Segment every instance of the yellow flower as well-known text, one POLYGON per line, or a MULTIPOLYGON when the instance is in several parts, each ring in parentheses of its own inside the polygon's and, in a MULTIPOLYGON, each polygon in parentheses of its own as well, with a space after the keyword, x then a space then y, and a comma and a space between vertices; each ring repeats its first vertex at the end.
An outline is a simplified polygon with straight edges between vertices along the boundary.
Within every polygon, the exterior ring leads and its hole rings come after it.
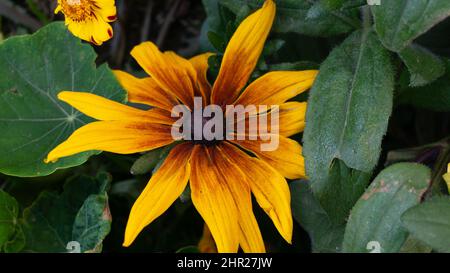
POLYGON ((55 14, 61 12, 65 15, 65 23, 73 34, 81 39, 92 43, 96 45, 99 45, 113 37, 113 30, 109 23, 115 21, 117 17, 116 14, 115 0, 58 0, 58 4, 55 10, 55 14))
POLYGON ((100 121, 90 123, 77 130, 64 142, 48 154, 47 162, 89 150, 100 150, 123 154, 128 154, 152 150, 176 142, 174 146, 161 166, 154 174, 132 208, 125 233, 124 246, 129 246, 143 229, 168 209, 190 183, 192 202, 211 232, 219 252, 237 252, 240 245, 245 252, 265 252, 265 246, 255 217, 252 210, 252 193, 258 203, 270 217, 283 238, 290 243, 292 238, 293 224, 290 206, 290 192, 285 178, 296 179, 305 176, 301 145, 288 137, 303 131, 306 103, 286 102, 311 87, 318 71, 281 71, 268 73, 246 86, 261 53, 275 17, 276 7, 272 0, 267 0, 262 8, 253 13, 242 22, 231 39, 225 52, 218 76, 213 86, 208 83, 207 74, 209 53, 187 60, 171 52, 161 52, 153 43, 147 42, 134 48, 130 53, 151 77, 139 79, 119 70, 114 73, 127 91, 130 102, 144 104, 154 107, 146 111, 123 105, 89 93, 61 92, 59 98, 86 114, 100 121), (273 151, 261 151, 260 146, 264 141, 260 135, 257 140, 189 141, 177 141, 172 138, 171 129, 176 120, 171 117, 171 110, 180 103, 192 109, 194 96, 201 96, 206 105, 279 105, 279 147, 273 151))
POLYGON ((447 184, 448 190, 450 194, 450 164, 449 162, 448 167, 446 175, 445 173, 443 177, 445 181, 447 184))

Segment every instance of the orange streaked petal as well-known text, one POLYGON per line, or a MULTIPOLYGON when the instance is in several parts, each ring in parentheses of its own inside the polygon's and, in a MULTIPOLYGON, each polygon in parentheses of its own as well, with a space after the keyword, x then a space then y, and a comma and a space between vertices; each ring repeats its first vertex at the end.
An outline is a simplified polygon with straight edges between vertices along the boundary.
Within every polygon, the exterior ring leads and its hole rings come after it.
POLYGON ((257 221, 253 212, 252 207, 251 195, 249 193, 247 200, 243 200, 239 203, 242 205, 239 210, 240 214, 239 224, 240 228, 240 245, 245 253, 264 253, 266 252, 264 243, 257 221))
POLYGON ((229 43, 224 54, 219 74, 213 87, 211 99, 212 103, 222 106, 228 105, 236 99, 242 89, 247 83, 257 63, 263 49, 266 40, 272 26, 276 11, 276 4, 271 0, 266 0, 262 8, 258 10, 246 18, 240 25, 234 34, 229 43))
POLYGON ((128 121, 100 121, 87 124, 78 129, 65 141, 52 150, 48 155, 45 162, 55 162, 60 158, 87 151, 96 150, 106 151, 121 154, 129 154, 152 150, 170 144, 174 141, 171 134, 171 127, 169 126, 144 122, 128 121))
POLYGON ((158 83, 158 85, 168 93, 176 97, 184 104, 191 107, 193 106, 193 100, 197 79, 195 70, 189 61, 179 56, 172 52, 168 52, 162 53, 152 42, 144 42, 134 48, 131 52, 131 54, 145 71, 158 83))
POLYGON ((184 143, 174 147, 158 170, 152 177, 144 190, 134 204, 130 214, 126 228, 124 241, 123 245, 127 247, 131 245, 140 232, 155 219, 165 212, 182 193, 186 187, 189 179, 191 167, 189 162, 193 147, 191 143, 184 143))
MULTIPOLYGON (((279 143, 277 150, 271 151, 262 151, 261 146, 262 144, 270 142, 266 140, 232 140, 231 142, 255 154, 259 158, 266 162, 270 165, 285 177, 291 179, 306 178, 304 163, 304 159, 302 155, 302 146, 297 142, 284 136, 278 135, 279 143)), ((275 138, 275 135, 270 135, 270 137, 275 138)))
POLYGON ((211 53, 206 53, 194 57, 189 60, 193 66, 197 73, 198 86, 197 91, 198 89, 199 94, 194 94, 197 96, 201 95, 203 97, 203 101, 205 105, 208 105, 209 103, 210 98, 211 94, 211 86, 207 78, 208 64, 208 58, 215 54, 211 53))
POLYGON ((214 146, 208 147, 201 145, 196 145, 193 152, 191 162, 192 169, 190 182, 192 202, 210 229, 216 243, 218 251, 222 253, 234 253, 238 251, 240 234, 239 223, 238 225, 239 217, 238 210, 231 191, 226 182, 226 178, 224 173, 219 173, 211 156, 211 152, 214 152, 214 146))
MULTIPOLYGON (((303 131, 305 127, 305 118, 307 107, 307 102, 288 102, 280 105, 278 113, 278 121, 274 120, 273 125, 272 122, 273 112, 268 112, 261 113, 257 115, 253 114, 249 114, 245 119, 245 124, 247 135, 252 136, 270 133, 271 134, 278 134, 282 136, 288 137, 299 133, 303 131), (256 117, 261 121, 263 120, 267 122, 258 122, 257 126, 253 127, 254 126, 250 127, 250 117, 256 117)), ((236 121, 244 122, 241 117, 236 121)))
POLYGON ((159 109, 142 110, 122 104, 91 93, 64 91, 58 94, 59 99, 69 104, 81 112, 95 119, 106 121, 137 121, 153 123, 159 123, 168 125, 172 125, 174 121, 171 117, 169 112, 159 109))
POLYGON ((245 180, 245 169, 240 169, 240 165, 236 164, 230 156, 223 150, 228 148, 226 144, 220 144, 210 153, 212 161, 214 162, 218 173, 226 175, 226 180, 224 181, 228 186, 232 194, 238 209, 240 233, 239 240, 241 246, 244 252, 255 253, 264 253, 265 249, 264 242, 257 222, 253 212, 250 188, 248 184, 250 182, 245 180))
POLYGON ((224 142, 223 147, 223 152, 239 166, 245 175, 245 178, 249 185, 258 203, 261 207, 269 216, 280 233, 285 240, 290 243, 292 239, 293 225, 290 203, 290 193, 288 185, 284 177, 272 167, 264 161, 257 158, 251 157, 241 150, 230 143, 224 142))
POLYGON ((248 86, 234 104, 240 104, 245 106, 250 105, 265 105, 269 106, 274 105, 279 105, 307 90, 311 87, 317 75, 318 71, 314 70, 307 71, 285 71, 269 72, 256 80, 248 86))
POLYGON ((163 90, 153 79, 149 77, 141 79, 135 77, 128 73, 119 70, 115 70, 114 73, 116 77, 128 94, 128 99, 130 102, 143 104, 164 109, 170 112, 174 106, 179 104, 175 96, 163 90))

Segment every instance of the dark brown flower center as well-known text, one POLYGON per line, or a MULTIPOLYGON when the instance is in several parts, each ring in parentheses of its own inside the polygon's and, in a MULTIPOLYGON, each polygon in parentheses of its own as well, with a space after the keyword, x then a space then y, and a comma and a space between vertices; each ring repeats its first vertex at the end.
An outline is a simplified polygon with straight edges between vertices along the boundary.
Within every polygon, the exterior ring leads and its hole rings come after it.
POLYGON ((208 146, 215 145, 219 143, 225 139, 225 134, 226 130, 225 125, 225 120, 221 119, 219 123, 214 123, 214 117, 199 117, 197 118, 193 116, 191 120, 191 141, 196 144, 200 144, 208 146))

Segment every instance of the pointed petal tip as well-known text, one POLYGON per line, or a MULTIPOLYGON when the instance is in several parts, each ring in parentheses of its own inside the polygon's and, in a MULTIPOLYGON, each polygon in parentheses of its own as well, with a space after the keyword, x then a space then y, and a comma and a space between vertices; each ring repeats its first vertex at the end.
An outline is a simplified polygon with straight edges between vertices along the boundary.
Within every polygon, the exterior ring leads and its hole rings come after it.
POLYGON ((129 224, 128 223, 125 231, 124 240, 122 244, 123 247, 130 247, 136 238, 139 233, 136 232, 130 228, 129 224))
POLYGON ((290 222, 290 224, 284 227, 281 227, 281 229, 279 229, 280 234, 283 238, 288 244, 292 244, 293 230, 293 222, 290 222), (282 229, 284 230, 281 230, 282 229))
POLYGON ((65 101, 66 98, 70 95, 76 92, 70 91, 61 91, 57 94, 57 98, 60 100, 65 101))
POLYGON ((275 16, 276 8, 276 3, 272 0, 266 0, 262 8, 263 9, 267 8, 270 9, 270 10, 275 16))
POLYGON ((43 160, 45 164, 56 163, 59 159, 60 158, 51 155, 52 152, 50 152, 44 160, 43 160))
POLYGON ((126 236, 122 244, 123 247, 130 247, 133 241, 134 240, 130 240, 130 238, 126 238, 129 236, 126 236))
POLYGON ((61 5, 59 3, 58 5, 56 8, 55 7, 54 14, 58 14, 62 9, 61 5))

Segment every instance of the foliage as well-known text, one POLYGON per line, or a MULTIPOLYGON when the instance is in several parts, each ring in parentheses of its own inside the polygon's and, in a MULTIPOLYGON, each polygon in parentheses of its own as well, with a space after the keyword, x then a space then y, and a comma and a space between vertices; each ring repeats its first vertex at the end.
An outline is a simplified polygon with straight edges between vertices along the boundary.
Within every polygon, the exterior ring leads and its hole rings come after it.
MULTIPOLYGON (((265 215, 255 208, 268 249, 274 252, 371 252, 377 244, 380 252, 450 252, 450 200, 442 177, 450 160, 450 41, 450 2, 446 0, 381 0, 380 5, 368 5, 377 1, 355 0, 276 0, 277 15, 270 35, 252 78, 277 70, 320 69, 319 75, 310 91, 294 99, 308 102, 305 132, 293 138, 302 142, 308 180, 289 181, 292 199, 292 211, 295 221, 293 245, 285 244, 265 215)), ((168 154, 170 147, 142 154, 124 156, 92 151, 69 157, 52 164, 43 164, 46 154, 75 130, 91 120, 56 98, 61 90, 87 91, 126 103, 126 94, 114 77, 109 66, 139 74, 137 64, 128 56, 131 48, 144 40, 154 40, 162 48, 176 51, 187 58, 206 50, 217 53, 209 59, 208 78, 212 83, 217 75, 226 46, 241 21, 265 1, 261 0, 144 1, 118 1, 119 17, 114 38, 99 49, 82 42, 70 34, 62 22, 54 22, 50 1, 7 1, 3 2, 20 10, 23 17, 14 17, 0 10, 0 236, 0 252, 64 252, 76 250, 69 242, 79 242, 80 252, 197 252, 203 224, 191 203, 188 188, 170 210, 142 233, 130 249, 121 248, 123 233, 131 206, 151 176, 168 154), (146 9, 132 9, 135 5, 146 9)))

